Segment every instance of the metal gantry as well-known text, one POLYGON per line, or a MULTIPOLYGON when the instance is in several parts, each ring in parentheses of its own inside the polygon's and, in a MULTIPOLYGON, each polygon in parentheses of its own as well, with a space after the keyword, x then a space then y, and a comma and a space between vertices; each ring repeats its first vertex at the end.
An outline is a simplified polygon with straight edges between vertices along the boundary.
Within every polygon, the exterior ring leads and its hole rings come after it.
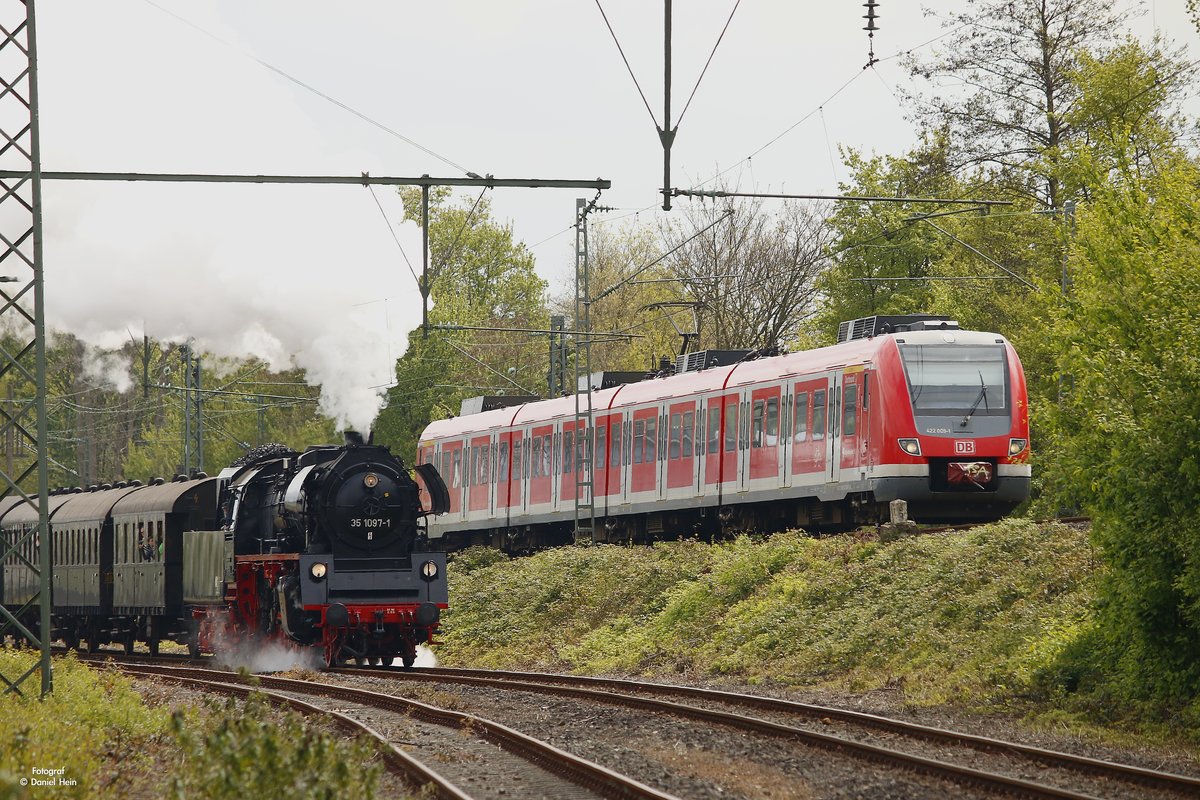
POLYGON ((48 530, 48 473, 41 174, 34 0, 4 0, 0 6, 0 165, 7 173, 0 181, 0 286, 0 377, 13 388, 17 403, 0 409, 0 436, 14 443, 15 454, 0 471, 0 503, 28 504, 39 512, 36 526, 6 535, 0 530, 0 585, 4 603, 0 605, 0 643, 12 635, 38 650, 39 660, 20 674, 0 675, 0 693, 20 692, 27 682, 39 677, 42 696, 53 689, 50 653, 51 566, 48 530))

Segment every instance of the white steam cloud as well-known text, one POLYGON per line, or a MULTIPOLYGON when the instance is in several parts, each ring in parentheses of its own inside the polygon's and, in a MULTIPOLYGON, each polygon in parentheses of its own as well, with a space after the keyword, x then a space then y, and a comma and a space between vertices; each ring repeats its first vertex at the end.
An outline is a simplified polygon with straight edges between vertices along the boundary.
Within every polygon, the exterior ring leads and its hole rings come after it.
MULTIPOLYGON (((420 296, 388 225, 392 226, 413 263, 420 265, 420 231, 412 223, 396 227, 404 211, 394 188, 337 185, 46 181, 43 187, 47 323, 109 350, 145 333, 161 342, 194 339, 195 349, 223 357, 257 356, 276 369, 299 365, 321 389, 321 410, 343 427, 369 429, 383 403, 382 387, 394 381, 394 359, 405 351, 405 333, 420 322, 420 296)), ((386 138, 348 142, 317 121, 344 113, 151 7, 135 14, 147 30, 128 33, 138 46, 115 46, 94 30, 110 30, 105 8, 74 3, 45 9, 45 43, 39 41, 43 170, 64 170, 269 175, 423 174, 433 168, 409 160, 410 149, 386 138), (84 132, 79 119, 95 120, 84 132)), ((219 36, 236 39, 217 9, 196 7, 188 12, 219 36)), ((89 375, 116 377, 100 362, 89 375)))
POLYGON ((127 360, 120 353, 110 353, 89 347, 84 350, 82 365, 83 377, 94 385, 124 393, 132 387, 133 383, 127 360))

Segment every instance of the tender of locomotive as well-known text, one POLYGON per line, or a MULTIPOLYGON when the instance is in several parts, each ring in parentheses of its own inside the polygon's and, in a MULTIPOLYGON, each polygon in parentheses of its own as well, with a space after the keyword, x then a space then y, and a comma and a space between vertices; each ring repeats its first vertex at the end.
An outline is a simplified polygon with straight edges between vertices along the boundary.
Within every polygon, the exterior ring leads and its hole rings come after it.
MULTIPOLYGON (((119 642, 131 653, 136 642, 145 642, 153 654, 164 639, 187 644, 193 654, 280 643, 293 648, 318 647, 327 665, 349 660, 414 664, 417 644, 431 641, 447 602, 444 552, 422 552, 421 517, 443 510, 448 502, 439 475, 430 467, 419 468, 424 487, 432 487, 430 507, 423 510, 417 486, 400 459, 352 434, 344 446, 314 447, 300 454, 277 445, 258 449, 216 477, 125 484, 55 493, 49 505, 53 571, 53 635, 73 647, 119 642)), ((36 590, 27 562, 36 564, 38 543, 34 535, 5 560, 1 577, 4 604, 19 613, 26 626, 36 626, 36 614, 24 605, 36 590)), ((0 500, 0 528, 8 541, 17 541, 37 520, 30 506, 0 500)))
POLYGON ((946 317, 874 317, 842 324, 838 345, 708 368, 686 370, 674 375, 600 389, 592 394, 594 430, 585 431, 573 397, 546 400, 433 422, 422 433, 417 461, 437 465, 449 488, 450 512, 430 523, 430 538, 449 550, 478 542, 519 550, 568 540, 575 521, 577 487, 593 483, 598 540, 643 541, 663 536, 717 532, 723 528, 769 530, 788 526, 830 531, 888 519, 890 500, 904 499, 914 520, 934 522, 993 520, 1010 512, 1030 495, 1029 424, 1025 378, 1016 351, 1000 334, 962 330, 946 317))

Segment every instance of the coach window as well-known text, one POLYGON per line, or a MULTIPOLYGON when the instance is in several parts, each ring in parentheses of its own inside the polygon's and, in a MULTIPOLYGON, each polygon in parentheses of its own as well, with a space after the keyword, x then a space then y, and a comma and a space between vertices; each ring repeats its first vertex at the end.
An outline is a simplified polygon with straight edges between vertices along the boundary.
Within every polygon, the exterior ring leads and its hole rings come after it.
POLYGON ((532 478, 538 478, 542 476, 541 470, 542 462, 541 454, 542 446, 542 438, 538 436, 533 437, 532 456, 532 478))
POLYGON ((499 466, 496 472, 496 481, 504 481, 508 480, 509 462, 509 443, 506 441, 499 444, 499 466))
POLYGON ((812 432, 812 438, 816 440, 824 439, 824 431, 826 415, 826 390, 822 389, 814 392, 813 397, 812 432))
POLYGON ((589 459, 590 454, 588 449, 589 437, 588 428, 582 427, 577 432, 575 450, 575 471, 582 472, 589 459))
POLYGON ((831 398, 829 414, 829 432, 831 436, 837 436, 839 431, 840 417, 839 413, 840 411, 842 388, 840 386, 835 389, 831 398))
POLYGON ((611 425, 611 434, 612 438, 609 462, 609 467, 614 468, 621 466, 622 441, 622 426, 619 421, 611 425))
POLYGON ((644 448, 643 459, 646 464, 656 460, 658 431, 656 418, 646 419, 646 434, 644 442, 644 448))
POLYGON ((774 446, 778 444, 779 426, 779 398, 773 397, 766 400, 765 442, 767 446, 774 446))
POLYGON ((637 464, 641 464, 644 450, 645 430, 645 420, 638 420, 634 422, 633 447, 633 456, 632 463, 637 464))
POLYGON ((608 429, 608 425, 596 426, 596 448, 594 465, 602 468, 607 465, 608 429))
POLYGON ((554 465, 555 459, 553 439, 553 434, 546 434, 541 438, 543 439, 542 456, 542 473, 545 478, 554 475, 554 465))
POLYGON ((795 397, 794 412, 793 440, 798 443, 807 440, 808 422, 807 416, 808 410, 808 401, 809 395, 806 391, 805 393, 798 393, 795 397))
POLYGON ((843 428, 842 432, 844 436, 853 436, 856 431, 857 407, 857 392, 851 387, 844 393, 843 428))
POLYGON ((568 473, 573 471, 573 462, 572 457, 574 438, 574 431, 565 431, 562 443, 563 450, 562 454, 563 472, 568 473))
POLYGON ((482 483, 486 485, 491 482, 494 471, 494 460, 497 455, 497 447, 488 444, 483 446, 482 473, 482 483))
POLYGON ((763 436, 764 400, 757 400, 753 402, 752 413, 752 421, 751 425, 752 429, 751 443, 753 448, 759 448, 763 446, 763 436))
POLYGON ((731 452, 735 451, 737 446, 738 416, 737 412, 738 406, 737 402, 727 403, 725 410, 725 420, 724 451, 731 452))
POLYGON ((668 455, 670 460, 678 460, 681 455, 681 431, 682 417, 680 413, 672 413, 670 416, 670 434, 668 455))
POLYGON ((707 420, 707 452, 710 454, 715 454, 720 452, 720 410, 718 407, 710 409, 707 420))
POLYGON ((692 411, 684 412, 682 426, 682 454, 684 458, 690 458, 693 456, 694 442, 695 413, 692 411))

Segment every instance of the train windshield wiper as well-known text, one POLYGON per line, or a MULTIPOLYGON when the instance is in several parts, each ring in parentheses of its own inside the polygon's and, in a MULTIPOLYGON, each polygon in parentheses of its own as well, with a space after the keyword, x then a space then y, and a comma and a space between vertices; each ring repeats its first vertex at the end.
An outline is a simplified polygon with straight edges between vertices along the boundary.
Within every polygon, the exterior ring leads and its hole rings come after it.
POLYGON ((986 406, 986 399, 987 387, 981 372, 979 372, 981 387, 980 393, 965 416, 960 423, 960 426, 965 428, 969 423, 973 415, 981 402, 985 402, 985 408, 990 411, 990 406, 986 406))

